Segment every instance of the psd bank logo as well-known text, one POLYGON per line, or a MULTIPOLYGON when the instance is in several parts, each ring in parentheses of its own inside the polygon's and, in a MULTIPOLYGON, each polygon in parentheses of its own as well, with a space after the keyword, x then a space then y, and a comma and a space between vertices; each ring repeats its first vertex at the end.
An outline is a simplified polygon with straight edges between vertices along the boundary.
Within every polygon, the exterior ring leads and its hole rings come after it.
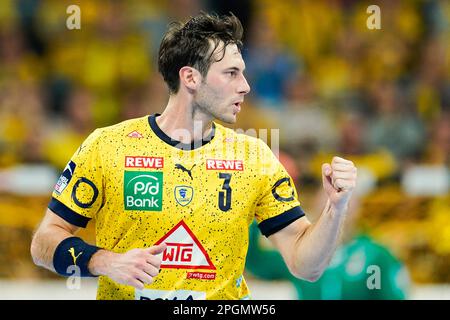
POLYGON ((163 172, 144 172, 124 171, 124 200, 125 210, 156 211, 162 211, 162 198, 163 176, 163 172))

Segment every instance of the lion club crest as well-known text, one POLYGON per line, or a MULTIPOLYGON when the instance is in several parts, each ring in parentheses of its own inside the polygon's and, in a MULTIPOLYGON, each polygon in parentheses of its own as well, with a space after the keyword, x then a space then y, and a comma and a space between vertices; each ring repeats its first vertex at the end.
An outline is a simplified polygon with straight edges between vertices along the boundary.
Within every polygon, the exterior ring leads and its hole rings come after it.
POLYGON ((181 206, 185 206, 187 205, 192 201, 194 192, 192 187, 188 186, 176 186, 174 191, 174 195, 176 200, 181 206))

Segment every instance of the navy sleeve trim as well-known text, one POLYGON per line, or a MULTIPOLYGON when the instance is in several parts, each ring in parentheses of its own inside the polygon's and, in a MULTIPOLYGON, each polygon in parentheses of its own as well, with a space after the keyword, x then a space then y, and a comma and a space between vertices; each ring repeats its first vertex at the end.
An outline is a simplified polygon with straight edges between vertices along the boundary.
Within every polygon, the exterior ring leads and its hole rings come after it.
POLYGON ((261 222, 258 226, 262 234, 267 237, 271 235, 284 228, 296 220, 306 215, 305 214, 299 205, 295 207, 288 210, 281 214, 265 220, 261 222))
POLYGON ((83 216, 77 213, 53 197, 48 206, 48 208, 54 212, 56 214, 68 222, 79 227, 85 228, 91 219, 83 216))

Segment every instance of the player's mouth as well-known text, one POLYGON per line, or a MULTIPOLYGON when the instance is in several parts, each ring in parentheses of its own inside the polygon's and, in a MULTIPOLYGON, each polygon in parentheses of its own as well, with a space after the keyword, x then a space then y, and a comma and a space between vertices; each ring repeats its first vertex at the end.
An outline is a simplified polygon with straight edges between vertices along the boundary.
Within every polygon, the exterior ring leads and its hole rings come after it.
POLYGON ((241 109, 241 105, 242 101, 237 101, 239 102, 236 102, 232 105, 234 105, 233 112, 235 114, 239 113, 241 109))

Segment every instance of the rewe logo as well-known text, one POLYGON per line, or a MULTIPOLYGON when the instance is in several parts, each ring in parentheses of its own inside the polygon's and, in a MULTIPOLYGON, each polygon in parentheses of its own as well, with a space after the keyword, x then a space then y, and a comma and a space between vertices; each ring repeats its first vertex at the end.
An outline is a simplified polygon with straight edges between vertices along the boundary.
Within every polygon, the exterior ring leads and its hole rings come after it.
POLYGON ((243 171, 244 169, 242 160, 229 160, 211 159, 207 159, 206 162, 206 169, 209 170, 226 170, 239 171, 243 171))
POLYGON ((162 211, 162 196, 163 176, 163 172, 135 172, 125 171, 124 178, 124 198, 125 210, 162 211))
POLYGON ((128 168, 163 168, 164 166, 164 158, 162 157, 155 157, 133 156, 126 156, 125 159, 125 167, 128 168))
POLYGON ((167 245, 167 249, 162 254, 161 268, 193 269, 210 269, 214 270, 216 269, 209 257, 206 251, 193 233, 185 223, 184 221, 181 221, 155 244, 165 243, 167 245))

